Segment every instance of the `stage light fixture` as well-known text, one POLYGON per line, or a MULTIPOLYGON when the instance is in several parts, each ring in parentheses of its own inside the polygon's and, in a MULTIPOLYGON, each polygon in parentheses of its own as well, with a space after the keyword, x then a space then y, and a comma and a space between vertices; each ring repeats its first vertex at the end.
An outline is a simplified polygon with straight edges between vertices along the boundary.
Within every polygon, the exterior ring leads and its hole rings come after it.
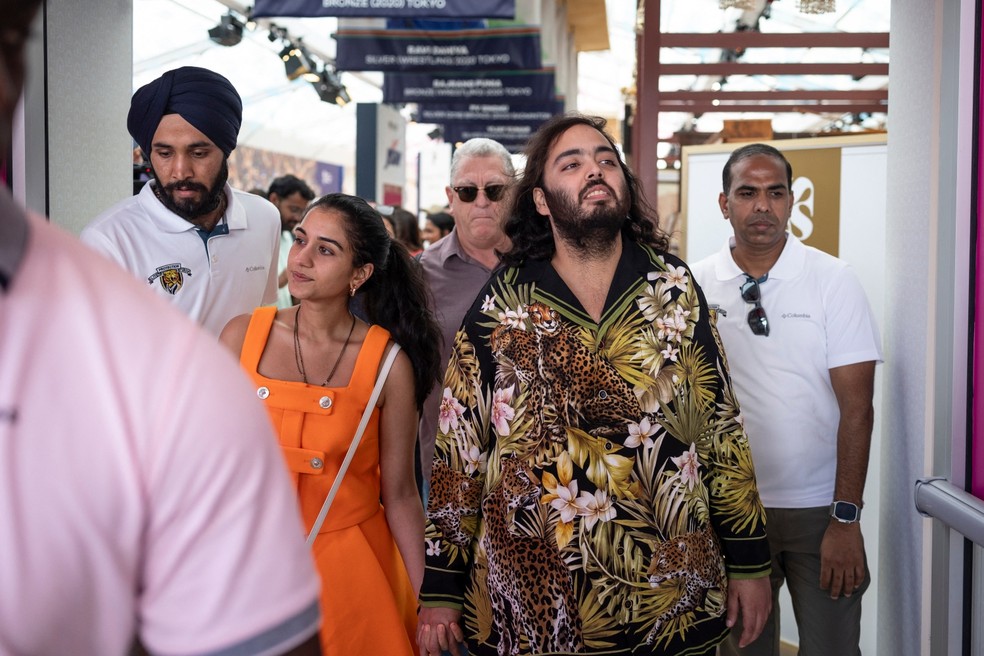
POLYGON ((322 101, 343 106, 352 100, 351 99, 337 72, 325 67, 321 72, 319 79, 313 84, 319 96, 322 101))
POLYGON ((280 53, 280 57, 284 62, 287 78, 292 81, 303 76, 307 81, 315 82, 319 80, 319 75, 315 71, 309 55, 306 50, 302 45, 295 43, 289 43, 280 53))
POLYGON ((209 38, 220 45, 229 47, 234 46, 240 43, 242 39, 245 24, 230 11, 222 16, 218 25, 208 30, 209 38))

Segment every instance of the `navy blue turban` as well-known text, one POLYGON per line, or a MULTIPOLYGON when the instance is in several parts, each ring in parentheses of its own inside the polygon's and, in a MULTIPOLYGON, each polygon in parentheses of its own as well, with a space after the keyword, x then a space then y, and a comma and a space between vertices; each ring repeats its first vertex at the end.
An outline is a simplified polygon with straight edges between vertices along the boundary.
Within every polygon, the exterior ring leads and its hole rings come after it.
POLYGON ((186 66, 166 72, 159 78, 138 89, 132 98, 127 123, 130 134, 149 157, 154 135, 163 116, 167 114, 178 114, 206 136, 228 156, 235 149, 242 118, 242 101, 236 90, 226 78, 212 71, 198 67, 186 66))

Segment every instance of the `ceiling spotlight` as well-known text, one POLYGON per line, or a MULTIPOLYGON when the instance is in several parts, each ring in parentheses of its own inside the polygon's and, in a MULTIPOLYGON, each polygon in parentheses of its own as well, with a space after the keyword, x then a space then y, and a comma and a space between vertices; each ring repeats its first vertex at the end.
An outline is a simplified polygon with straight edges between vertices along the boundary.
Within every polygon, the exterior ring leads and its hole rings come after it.
POLYGON ((284 62, 287 78, 292 81, 302 76, 308 81, 315 82, 320 78, 316 72, 308 54, 302 45, 291 43, 284 47, 280 53, 280 57, 284 62))
POLYGON ((319 96, 322 101, 343 106, 352 100, 351 99, 337 72, 325 67, 321 72, 320 77, 313 84, 319 96))
POLYGON ((244 23, 236 17, 235 18, 231 11, 222 16, 218 25, 208 30, 209 38, 214 42, 220 45, 229 47, 234 46, 240 43, 243 35, 244 23))
POLYGON ((278 40, 288 40, 288 34, 286 29, 275 24, 271 23, 268 28, 268 38, 271 42, 275 42, 278 40))

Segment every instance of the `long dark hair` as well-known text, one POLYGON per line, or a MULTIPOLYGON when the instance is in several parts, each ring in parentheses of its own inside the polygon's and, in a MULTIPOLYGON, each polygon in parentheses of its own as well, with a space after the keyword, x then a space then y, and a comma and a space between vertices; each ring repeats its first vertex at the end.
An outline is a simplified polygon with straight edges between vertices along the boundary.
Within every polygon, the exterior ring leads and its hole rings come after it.
POLYGON ((419 411, 427 395, 443 373, 439 349, 442 341, 441 333, 428 304, 427 290, 419 264, 413 261, 405 247, 389 237, 380 214, 361 198, 341 193, 333 193, 318 198, 309 205, 305 214, 315 209, 331 209, 344 217, 344 229, 351 246, 354 266, 358 268, 370 262, 374 267, 372 275, 358 290, 367 320, 388 330, 410 359, 413 366, 417 407, 419 411))
POLYGON ((423 244, 420 235, 418 218, 411 212, 401 207, 395 207, 391 215, 394 229, 397 238, 408 250, 417 251, 422 250, 423 244))
POLYGON ((570 113, 552 118, 542 125, 530 138, 524 150, 526 165, 516 186, 512 205, 504 229, 512 244, 511 250, 500 255, 503 264, 510 266, 520 265, 527 259, 549 260, 555 252, 555 242, 549 219, 536 210, 533 189, 544 186, 543 178, 550 149, 556 140, 569 129, 578 125, 586 125, 600 132, 615 150, 619 165, 626 179, 630 202, 628 217, 622 229, 623 234, 630 240, 664 251, 668 249, 670 239, 659 229, 657 214, 645 198, 637 179, 623 160, 613 140, 604 130, 606 122, 603 118, 570 113))

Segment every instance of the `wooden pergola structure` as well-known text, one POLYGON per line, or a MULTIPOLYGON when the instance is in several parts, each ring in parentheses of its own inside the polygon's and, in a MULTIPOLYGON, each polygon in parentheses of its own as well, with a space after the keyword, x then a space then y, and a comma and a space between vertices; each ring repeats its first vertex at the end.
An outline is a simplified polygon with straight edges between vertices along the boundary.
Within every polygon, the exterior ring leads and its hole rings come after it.
POLYGON ((660 59, 661 48, 718 48, 724 50, 741 51, 751 48, 844 48, 883 49, 889 46, 889 33, 763 33, 751 30, 727 33, 662 33, 660 27, 660 0, 639 0, 643 13, 644 28, 637 38, 637 65, 636 106, 633 114, 630 146, 634 168, 648 197, 656 198, 658 172, 656 146, 661 141, 658 129, 660 114, 665 112, 704 113, 764 112, 837 113, 849 114, 888 112, 888 88, 847 90, 722 91, 718 90, 659 92, 660 77, 674 75, 714 76, 722 78, 733 75, 811 76, 848 75, 856 79, 871 75, 888 76, 888 63, 804 63, 792 61, 771 63, 744 63, 738 60, 704 63, 663 63, 660 59))

